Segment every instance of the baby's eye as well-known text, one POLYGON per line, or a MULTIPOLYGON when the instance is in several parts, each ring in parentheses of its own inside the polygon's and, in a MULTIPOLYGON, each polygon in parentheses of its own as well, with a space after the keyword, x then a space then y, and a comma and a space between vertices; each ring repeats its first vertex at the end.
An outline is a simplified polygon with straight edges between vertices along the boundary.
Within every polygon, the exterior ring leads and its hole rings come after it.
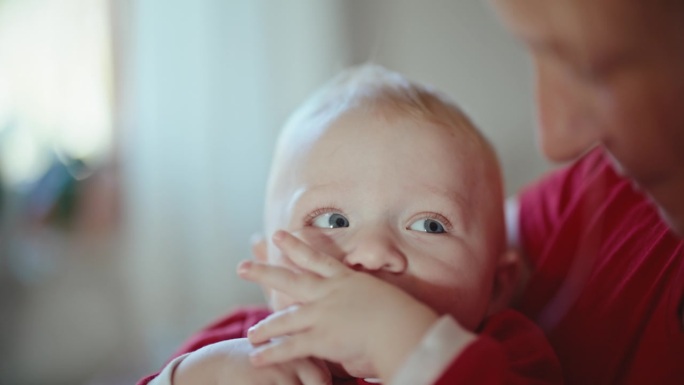
POLYGON ((421 231, 429 233, 446 233, 445 226, 437 220, 428 218, 424 218, 416 221, 412 223, 409 227, 410 231, 411 230, 421 231))
POLYGON ((334 228, 349 227, 349 223, 348 219, 341 214, 337 213, 329 212, 316 216, 311 222, 314 227, 325 228, 334 228))

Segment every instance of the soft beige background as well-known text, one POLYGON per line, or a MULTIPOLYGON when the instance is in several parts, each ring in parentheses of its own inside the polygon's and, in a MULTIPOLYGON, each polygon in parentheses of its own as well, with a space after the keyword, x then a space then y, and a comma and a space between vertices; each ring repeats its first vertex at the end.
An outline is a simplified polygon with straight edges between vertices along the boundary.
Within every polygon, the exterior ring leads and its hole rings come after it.
POLYGON ((503 164, 509 194, 540 174, 547 167, 535 148, 531 71, 520 47, 503 31, 484 1, 478 0, 170 0, 112 0, 115 62, 114 134, 119 167, 118 182, 122 196, 120 228, 98 237, 60 234, 42 237, 37 250, 50 249, 61 269, 44 286, 15 287, 11 335, 4 349, 3 378, 19 384, 129 383, 142 374, 158 367, 180 342, 194 330, 237 305, 263 302, 259 289, 236 278, 234 268, 239 259, 249 258, 249 237, 260 229, 264 186, 272 149, 281 122, 313 89, 345 66, 372 60, 420 81, 430 83, 452 95, 494 143, 503 164))

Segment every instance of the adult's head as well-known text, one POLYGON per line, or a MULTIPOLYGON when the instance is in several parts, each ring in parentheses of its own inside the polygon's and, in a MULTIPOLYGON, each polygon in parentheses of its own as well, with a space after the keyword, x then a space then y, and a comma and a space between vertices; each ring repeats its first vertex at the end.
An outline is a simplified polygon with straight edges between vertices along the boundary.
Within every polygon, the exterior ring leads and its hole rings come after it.
POLYGON ((507 27, 529 48, 536 71, 536 88, 542 151, 550 160, 566 161, 577 157, 595 145, 602 145, 612 157, 619 172, 634 180, 637 186, 651 197, 672 229, 684 237, 684 0, 490 0, 507 27))

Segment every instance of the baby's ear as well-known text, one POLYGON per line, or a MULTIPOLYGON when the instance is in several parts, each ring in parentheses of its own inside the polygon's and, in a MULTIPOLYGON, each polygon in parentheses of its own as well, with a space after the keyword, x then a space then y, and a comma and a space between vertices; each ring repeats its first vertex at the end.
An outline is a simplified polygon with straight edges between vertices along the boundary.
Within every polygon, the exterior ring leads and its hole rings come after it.
POLYGON ((252 236, 250 240, 252 252, 253 256, 256 261, 263 262, 267 262, 268 258, 267 245, 266 240, 262 234, 257 233, 252 236))
POLYGON ((517 294, 519 282, 521 278, 522 268, 522 261, 518 250, 510 249, 500 256, 497 262, 494 283, 490 304, 487 315, 491 315, 510 307, 517 294))

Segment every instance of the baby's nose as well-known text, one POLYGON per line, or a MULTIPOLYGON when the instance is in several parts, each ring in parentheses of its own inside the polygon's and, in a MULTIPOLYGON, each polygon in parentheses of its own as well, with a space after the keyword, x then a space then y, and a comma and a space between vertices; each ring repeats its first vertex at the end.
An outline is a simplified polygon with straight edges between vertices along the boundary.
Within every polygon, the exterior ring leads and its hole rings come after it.
POLYGON ((404 254, 390 235, 377 234, 369 234, 362 238, 348 254, 344 258, 344 262, 353 269, 360 271, 384 271, 399 274, 404 272, 407 267, 407 260, 404 254))

